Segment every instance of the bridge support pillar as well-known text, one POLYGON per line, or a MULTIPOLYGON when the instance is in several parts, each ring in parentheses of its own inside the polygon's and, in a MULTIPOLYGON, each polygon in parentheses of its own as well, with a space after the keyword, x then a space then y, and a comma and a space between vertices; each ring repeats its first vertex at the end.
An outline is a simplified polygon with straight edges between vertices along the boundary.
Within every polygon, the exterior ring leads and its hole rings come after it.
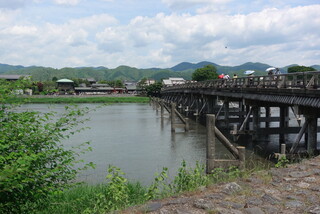
POLYGON ((254 141, 258 139, 258 135, 259 123, 260 111, 260 107, 256 106, 253 106, 252 109, 252 113, 253 117, 252 126, 254 133, 252 137, 253 137, 253 141, 254 141))
POLYGON ((224 114, 225 128, 228 128, 229 126, 229 101, 230 100, 226 99, 224 101, 224 114))
POLYGON ((270 126, 270 122, 268 121, 271 115, 270 107, 265 107, 265 118, 266 116, 265 128, 269 128, 270 126))
POLYGON ((307 139, 306 143, 307 149, 308 154, 313 155, 316 153, 317 149, 317 117, 308 115, 307 114, 306 119, 308 123, 307 130, 307 139))
MULTIPOLYGON (((288 115, 289 117, 289 107, 287 106, 280 106, 280 128, 288 128, 289 126, 288 115)), ((285 135, 282 131, 279 135, 279 152, 281 149, 281 144, 285 144, 286 138, 285 140, 285 135)))
POLYGON ((211 173, 214 168, 215 149, 215 143, 216 139, 215 134, 215 115, 211 114, 208 114, 206 118, 207 137, 206 141, 207 143, 206 165, 206 171, 208 174, 211 173))
POLYGON ((175 125, 176 115, 175 113, 176 105, 175 103, 171 103, 171 132, 175 132, 175 125))

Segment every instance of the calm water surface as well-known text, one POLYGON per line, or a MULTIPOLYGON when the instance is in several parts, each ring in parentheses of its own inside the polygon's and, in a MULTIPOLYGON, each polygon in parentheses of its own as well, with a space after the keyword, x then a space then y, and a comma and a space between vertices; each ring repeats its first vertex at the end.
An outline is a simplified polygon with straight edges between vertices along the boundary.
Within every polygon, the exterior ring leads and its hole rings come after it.
MULTIPOLYGON (((84 126, 91 128, 73 136, 65 142, 66 147, 89 141, 93 151, 86 153, 80 157, 87 162, 92 162, 96 164, 96 168, 81 172, 78 179, 90 183, 100 183, 104 181, 107 173, 108 165, 113 165, 118 167, 125 173, 127 178, 132 181, 139 181, 144 184, 150 184, 154 178, 154 174, 161 171, 163 167, 168 167, 170 175, 174 175, 181 164, 182 160, 186 160, 188 165, 194 166, 197 161, 201 163, 205 163, 206 147, 205 149, 206 137, 206 130, 204 126, 195 123, 190 126, 194 129, 186 133, 182 131, 175 133, 171 133, 170 120, 167 114, 162 121, 160 115, 152 107, 147 104, 114 104, 100 107, 95 111, 90 112, 87 116, 91 119, 84 126)), ((50 111, 63 112, 65 105, 61 104, 50 105, 44 104, 30 104, 23 106, 23 109, 31 109, 36 111, 45 112, 50 111)), ((221 157, 227 155, 226 149, 219 144, 217 147, 217 154, 221 157)), ((81 104, 93 109, 100 104, 81 104)))

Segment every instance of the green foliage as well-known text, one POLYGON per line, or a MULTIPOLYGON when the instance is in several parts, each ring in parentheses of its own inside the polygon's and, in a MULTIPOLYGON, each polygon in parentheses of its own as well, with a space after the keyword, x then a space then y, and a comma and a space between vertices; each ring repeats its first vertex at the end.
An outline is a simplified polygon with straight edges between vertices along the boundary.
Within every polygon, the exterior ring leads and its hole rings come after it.
POLYGON ((161 89, 163 86, 161 82, 156 82, 156 83, 146 86, 145 85, 145 90, 147 94, 147 96, 158 97, 160 96, 160 93, 161 89))
POLYGON ((42 114, 30 111, 26 112, 19 112, 14 110, 14 105, 10 105, 6 102, 10 97, 12 89, 17 89, 17 86, 25 84, 17 82, 15 83, 6 83, 0 86, 1 96, 1 101, 3 105, 0 111, 0 180, 0 213, 21 213, 26 212, 25 208, 30 211, 32 203, 38 200, 46 198, 49 195, 62 190, 70 185, 70 181, 74 179, 78 170, 74 168, 74 164, 78 162, 77 158, 80 153, 87 150, 81 147, 70 149, 65 149, 61 143, 62 140, 81 130, 76 128, 79 123, 83 123, 86 119, 80 119, 83 115, 87 113, 88 109, 80 109, 76 107, 66 107, 65 113, 58 119, 54 118, 54 112, 42 114), (13 84, 14 88, 9 87, 13 84))
POLYGON ((168 174, 168 168, 164 167, 160 174, 156 174, 156 177, 154 178, 154 182, 152 183, 148 189, 146 195, 145 193, 146 200, 156 199, 157 198, 166 196, 170 194, 171 193, 171 189, 167 182, 168 174))
POLYGON ((211 181, 214 183, 220 182, 223 181, 228 181, 236 179, 241 177, 242 175, 243 177, 243 172, 242 172, 236 167, 230 167, 229 169, 217 168, 216 168, 211 172, 210 177, 211 181))
POLYGON ((212 174, 208 175, 205 173, 205 169, 203 165, 197 163, 194 168, 187 168, 186 162, 183 161, 177 175, 171 180, 168 174, 168 168, 164 167, 161 172, 156 174, 153 183, 147 188, 142 186, 138 183, 133 184, 127 181, 124 174, 119 168, 112 166, 108 167, 107 183, 94 186, 82 185, 58 193, 51 196, 48 204, 36 213, 47 214, 51 214, 55 213, 59 214, 96 213, 106 213, 125 208, 131 206, 144 203, 149 200, 151 200, 166 197, 186 191, 192 191, 202 186, 206 186, 209 184, 224 181, 222 182, 233 180, 241 177, 243 173, 233 166, 226 170, 219 168, 215 169, 212 174))
POLYGON ((293 67, 289 67, 287 72, 289 73, 304 72, 312 71, 316 71, 317 70, 311 67, 303 66, 291 66, 293 67))
POLYGON ((205 186, 209 183, 209 179, 207 175, 205 173, 205 168, 204 166, 199 164, 200 163, 196 163, 196 167, 193 169, 190 168, 189 170, 187 169, 185 160, 183 161, 178 171, 178 175, 175 177, 173 182, 174 186, 174 192, 178 193, 181 192, 194 190, 200 186, 205 186))
POLYGON ((122 81, 118 79, 119 80, 116 80, 106 81, 109 86, 112 87, 119 88, 123 88, 124 86, 122 81))
POLYGON ((288 163, 289 165, 289 160, 287 159, 285 155, 282 155, 278 160, 278 161, 275 165, 276 168, 283 168, 287 167, 288 163))
POLYGON ((106 190, 102 193, 98 193, 95 198, 95 205, 93 209, 86 209, 84 213, 103 213, 123 208, 128 205, 129 199, 129 190, 127 180, 124 176, 124 173, 118 168, 113 166, 109 166, 108 170, 108 174, 106 178, 108 180, 108 184, 105 189, 106 190))
POLYGON ((197 69, 193 72, 192 76, 192 80, 198 81, 202 81, 207 80, 217 79, 218 76, 216 67, 215 67, 212 65, 206 65, 205 67, 197 69))

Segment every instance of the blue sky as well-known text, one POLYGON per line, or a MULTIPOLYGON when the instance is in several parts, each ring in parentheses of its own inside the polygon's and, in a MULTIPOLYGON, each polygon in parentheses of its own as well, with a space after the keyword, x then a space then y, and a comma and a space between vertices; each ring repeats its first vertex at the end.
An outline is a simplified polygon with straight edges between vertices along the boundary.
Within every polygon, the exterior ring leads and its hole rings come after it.
POLYGON ((280 67, 292 64, 307 65, 320 64, 320 4, 318 0, 170 0, 9 0, 0 0, 0 63, 29 66, 34 65, 58 68, 84 66, 105 66, 111 68, 126 65, 141 68, 156 67, 167 68, 186 61, 196 63, 202 61, 209 61, 222 65, 237 65, 247 62, 261 62, 280 67))

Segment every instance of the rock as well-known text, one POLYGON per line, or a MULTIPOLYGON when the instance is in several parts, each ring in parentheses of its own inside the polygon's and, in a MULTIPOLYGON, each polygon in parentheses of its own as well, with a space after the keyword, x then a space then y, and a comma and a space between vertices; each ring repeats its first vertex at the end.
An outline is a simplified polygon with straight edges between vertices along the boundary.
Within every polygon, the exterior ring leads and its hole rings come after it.
POLYGON ((293 171, 295 172, 290 172, 289 175, 294 178, 300 178, 307 177, 313 174, 311 172, 299 171, 293 171))
POLYGON ((175 213, 178 214, 194 214, 190 211, 185 209, 177 209, 175 213))
POLYGON ((307 188, 311 185, 308 183, 304 182, 300 182, 295 185, 301 188, 307 188))
POLYGON ((304 180, 306 182, 310 182, 311 183, 316 182, 316 178, 314 177, 305 177, 304 180))
POLYGON ((266 194, 263 196, 262 195, 262 200, 269 203, 273 205, 281 203, 280 202, 280 200, 270 195, 266 194))
POLYGON ((221 201, 219 204, 219 206, 222 206, 224 208, 228 208, 239 209, 244 207, 244 205, 228 201, 221 201))
POLYGON ((320 192, 320 187, 318 186, 313 186, 309 188, 311 189, 311 190, 316 192, 320 192))
POLYGON ((160 214, 173 214, 173 212, 169 210, 163 208, 161 209, 160 210, 160 214))
POLYGON ((285 207, 290 208, 298 208, 304 206, 304 203, 300 201, 295 200, 293 201, 286 202, 285 207))
POLYGON ((250 214, 264 214, 264 213, 261 209, 257 207, 252 207, 254 208, 246 208, 244 209, 245 213, 250 214))
POLYGON ((219 193, 214 193, 216 194, 210 194, 205 196, 205 198, 218 200, 222 200, 226 197, 224 195, 219 193))
POLYGON ((148 203, 146 206, 146 212, 152 212, 157 210, 161 208, 162 206, 162 204, 157 202, 150 202, 152 203, 148 203))
POLYGON ((286 198, 290 200, 296 200, 299 198, 295 195, 287 195, 286 198))
POLYGON ((313 207, 309 207, 307 211, 308 213, 315 214, 320 214, 320 206, 311 206, 313 207))
POLYGON ((227 194, 232 194, 238 192, 242 190, 242 187, 236 183, 234 182, 226 184, 223 190, 223 192, 225 192, 227 194))
POLYGON ((194 202, 194 207, 201 209, 208 210, 213 210, 215 208, 214 204, 210 201, 208 201, 204 199, 199 199, 194 202))
POLYGON ((253 206, 251 205, 255 206, 259 206, 263 204, 263 201, 255 197, 250 197, 252 198, 247 198, 249 199, 245 202, 250 206, 253 206))
POLYGON ((269 205, 271 206, 264 206, 262 207, 263 211, 267 214, 277 214, 279 210, 273 206, 269 205))
POLYGON ((231 209, 227 209, 219 207, 214 210, 216 212, 214 213, 221 214, 242 214, 244 213, 239 210, 231 209))
POLYGON ((170 201, 166 203, 166 205, 179 204, 184 204, 189 202, 191 200, 188 198, 177 198, 179 199, 175 199, 170 201))

